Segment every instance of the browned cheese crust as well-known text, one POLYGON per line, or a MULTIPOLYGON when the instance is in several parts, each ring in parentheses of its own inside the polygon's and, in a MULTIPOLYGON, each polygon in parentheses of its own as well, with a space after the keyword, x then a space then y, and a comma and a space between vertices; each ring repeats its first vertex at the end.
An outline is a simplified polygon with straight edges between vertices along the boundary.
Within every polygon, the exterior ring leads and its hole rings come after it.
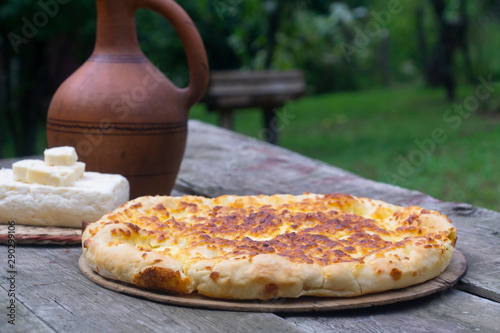
POLYGON ((194 196, 174 197, 162 196, 137 198, 85 228, 82 238, 83 256, 94 270, 104 277, 130 283, 140 287, 179 293, 196 292, 213 298, 267 300, 272 298, 309 296, 348 297, 405 287, 423 282, 438 276, 449 265, 456 240, 456 229, 446 217, 436 212, 413 206, 399 207, 381 201, 341 194, 316 195, 306 194, 297 196, 288 195, 258 196, 224 196, 212 199, 194 196))

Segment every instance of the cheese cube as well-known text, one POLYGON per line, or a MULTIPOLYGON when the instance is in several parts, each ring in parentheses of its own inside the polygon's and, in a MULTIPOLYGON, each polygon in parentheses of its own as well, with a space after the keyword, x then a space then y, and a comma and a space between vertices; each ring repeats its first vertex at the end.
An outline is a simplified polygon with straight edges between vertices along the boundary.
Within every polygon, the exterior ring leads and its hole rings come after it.
POLYGON ((85 172, 83 176, 74 182, 73 186, 61 187, 56 187, 38 184, 31 184, 15 181, 12 169, 0 169, 0 223, 4 224, 14 220, 17 224, 44 226, 53 226, 81 228, 82 220, 89 222, 95 222, 105 214, 110 212, 129 200, 129 184, 126 178, 120 175, 104 174, 93 172, 85 172))
POLYGON ((40 160, 22 160, 13 164, 14 179, 20 181, 27 183, 33 183, 58 187, 65 186, 70 186, 79 178, 83 175, 85 168, 85 164, 81 162, 75 162, 75 164, 71 166, 50 166, 40 160))
POLYGON ((38 160, 24 160, 16 162, 15 162, 12 167, 13 167, 13 179, 17 181, 26 182, 27 184, 27 176, 28 168, 32 167, 39 164, 40 162, 44 163, 42 161, 38 160))
POLYGON ((75 164, 77 160, 77 154, 74 147, 66 146, 57 147, 44 150, 44 159, 46 164, 56 166, 71 166, 75 164))

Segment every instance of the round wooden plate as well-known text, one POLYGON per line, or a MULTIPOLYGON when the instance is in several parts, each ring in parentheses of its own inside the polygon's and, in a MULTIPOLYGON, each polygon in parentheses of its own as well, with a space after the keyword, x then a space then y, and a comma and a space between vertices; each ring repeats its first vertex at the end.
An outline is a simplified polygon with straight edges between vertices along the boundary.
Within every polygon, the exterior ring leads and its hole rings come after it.
POLYGON ((351 309, 390 304, 414 299, 426 296, 451 288, 465 274, 467 267, 466 259, 461 252, 455 250, 450 264, 440 276, 421 284, 401 289, 349 298, 328 298, 314 297, 286 298, 267 301, 237 301, 208 298, 198 294, 186 295, 171 294, 141 289, 135 286, 104 278, 93 271, 82 255, 79 260, 79 267, 82 273, 91 281, 105 288, 129 295, 167 304, 210 309, 237 311, 268 312, 300 312, 327 311, 351 309))
MULTIPOLYGON (((72 228, 52 227, 31 226, 15 224, 15 229, 11 230, 14 237, 15 244, 33 244, 42 245, 47 244, 62 245, 77 244, 81 243, 81 236, 82 232, 81 229, 72 228)), ((9 240, 9 232, 8 225, 0 225, 0 244, 8 244, 9 240)))

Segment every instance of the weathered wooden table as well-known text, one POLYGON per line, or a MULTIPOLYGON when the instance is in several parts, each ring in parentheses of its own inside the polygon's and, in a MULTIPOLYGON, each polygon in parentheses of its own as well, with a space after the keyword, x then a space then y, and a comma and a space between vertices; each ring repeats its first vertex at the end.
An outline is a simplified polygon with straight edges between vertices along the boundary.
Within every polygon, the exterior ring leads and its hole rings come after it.
MULTIPOLYGON (((258 313, 211 310, 167 305, 133 297, 111 291, 95 284, 82 275, 78 267, 81 250, 79 246, 17 246, 15 250, 16 270, 13 281, 8 265, 8 248, 4 245, 0 246, 0 332, 160 332, 321 332, 342 331, 365 332, 500 332, 500 213, 461 203, 441 202, 422 193, 364 179, 353 174, 272 145, 245 137, 232 132, 191 120, 187 150, 174 194, 197 194, 211 196, 226 194, 290 193, 297 194, 308 191, 317 193, 340 192, 375 198, 401 205, 417 205, 441 211, 451 219, 458 229, 457 249, 465 255, 468 263, 468 271, 462 280, 452 289, 418 299, 401 303, 360 309, 312 313, 258 313), (9 308, 13 298, 15 303, 15 325, 9 324, 9 308)), ((10 167, 12 160, 0 161, 0 167, 10 167)))

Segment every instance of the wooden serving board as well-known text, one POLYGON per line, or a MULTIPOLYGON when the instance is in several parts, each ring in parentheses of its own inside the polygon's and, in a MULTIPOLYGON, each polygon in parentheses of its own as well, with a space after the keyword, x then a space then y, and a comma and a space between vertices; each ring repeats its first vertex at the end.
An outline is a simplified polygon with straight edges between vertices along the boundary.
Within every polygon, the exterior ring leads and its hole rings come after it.
POLYGON ((286 298, 267 301, 246 301, 215 299, 196 294, 188 295, 171 294, 141 289, 135 286, 104 278, 93 271, 82 255, 79 260, 79 267, 82 273, 91 281, 103 287, 117 292, 166 304, 199 308, 235 311, 264 312, 299 312, 330 311, 361 308, 383 305, 406 301, 430 295, 450 288, 460 280, 467 270, 466 260, 462 253, 455 250, 450 264, 440 276, 421 284, 401 289, 349 298, 330 298, 314 297, 286 298))
MULTIPOLYGON (((32 226, 15 224, 14 228, 11 226, 11 238, 15 244, 36 244, 40 245, 47 244, 62 245, 77 244, 81 243, 81 229, 72 228, 52 227, 32 226)), ((9 244, 9 225, 0 225, 0 244, 9 244)))

